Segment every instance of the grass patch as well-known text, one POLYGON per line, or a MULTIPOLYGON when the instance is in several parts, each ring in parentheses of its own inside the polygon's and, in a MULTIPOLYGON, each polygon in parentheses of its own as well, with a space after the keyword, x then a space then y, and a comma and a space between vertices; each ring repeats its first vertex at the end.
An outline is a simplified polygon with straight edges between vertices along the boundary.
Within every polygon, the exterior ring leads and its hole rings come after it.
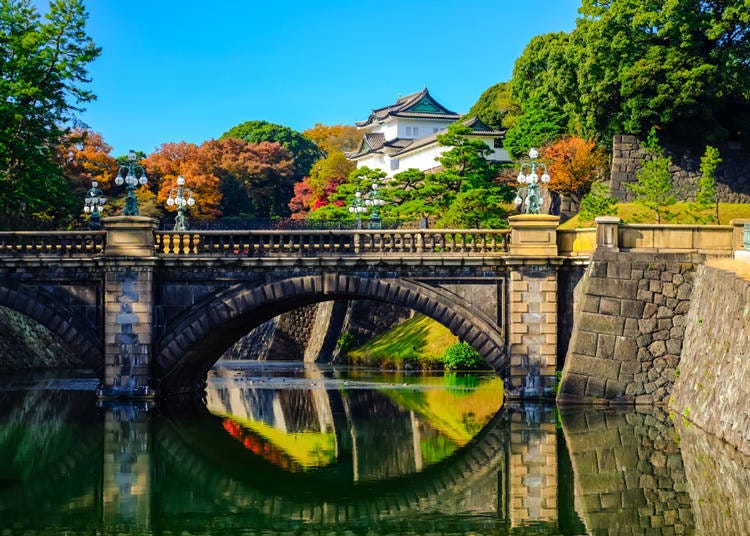
POLYGON ((347 352, 347 361, 353 364, 383 368, 393 368, 398 369, 410 367, 425 369, 442 368, 442 357, 448 347, 458 342, 458 338, 451 333, 446 327, 422 314, 418 314, 384 333, 372 339, 363 345, 347 352))
MULTIPOLYGON (((702 211, 696 211, 692 203, 686 202, 680 202, 668 208, 662 218, 662 223, 683 224, 700 224, 713 214, 712 210, 702 211)), ((640 223, 651 224, 655 223, 655 217, 653 212, 635 203, 619 203, 617 206, 618 212, 617 216, 625 223, 640 223)), ((719 203, 719 217, 722 225, 728 225, 732 219, 750 219, 750 204, 719 203)), ((595 227, 594 221, 581 221, 578 214, 561 225, 560 229, 570 229, 595 227)))

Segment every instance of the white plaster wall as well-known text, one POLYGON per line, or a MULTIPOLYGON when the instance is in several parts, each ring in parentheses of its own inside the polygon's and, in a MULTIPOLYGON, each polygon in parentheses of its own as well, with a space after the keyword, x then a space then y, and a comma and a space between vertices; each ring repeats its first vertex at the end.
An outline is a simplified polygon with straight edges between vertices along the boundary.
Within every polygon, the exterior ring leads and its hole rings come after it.
POLYGON ((431 145, 419 150, 414 151, 400 157, 399 165, 399 169, 390 173, 392 175, 411 168, 415 168, 421 170, 425 170, 433 168, 439 165, 435 158, 445 152, 448 148, 435 145, 431 145))

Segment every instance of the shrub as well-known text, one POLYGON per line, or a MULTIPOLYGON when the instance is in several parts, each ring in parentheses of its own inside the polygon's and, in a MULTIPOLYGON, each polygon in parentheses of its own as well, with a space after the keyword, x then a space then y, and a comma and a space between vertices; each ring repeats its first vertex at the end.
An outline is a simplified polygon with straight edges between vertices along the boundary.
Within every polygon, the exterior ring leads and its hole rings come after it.
POLYGON ((337 342, 337 346, 341 354, 342 355, 346 355, 347 352, 353 348, 356 342, 355 338, 352 334, 348 333, 342 333, 337 342))
POLYGON ((475 349, 465 342, 459 342, 449 347, 446 351, 443 357, 443 364, 446 369, 459 370, 475 369, 486 366, 484 360, 475 349))
POLYGON ((597 216, 613 216, 617 215, 617 199, 611 196, 610 190, 608 186, 602 183, 594 183, 589 192, 583 198, 580 205, 579 216, 579 220, 583 222, 593 222, 597 216))

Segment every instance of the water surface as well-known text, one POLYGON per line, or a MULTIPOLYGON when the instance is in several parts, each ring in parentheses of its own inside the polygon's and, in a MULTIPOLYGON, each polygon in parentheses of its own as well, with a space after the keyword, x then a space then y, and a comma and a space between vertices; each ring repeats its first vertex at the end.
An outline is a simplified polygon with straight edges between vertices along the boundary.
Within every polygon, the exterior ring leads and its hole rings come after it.
POLYGON ((204 404, 152 407, 142 404, 97 405, 93 391, 96 381, 82 374, 3 378, 0 389, 0 534, 415 534, 750 534, 750 461, 717 440, 659 410, 644 411, 579 408, 559 411, 552 405, 502 403, 502 382, 490 374, 397 374, 288 363, 222 362, 212 371, 204 404))

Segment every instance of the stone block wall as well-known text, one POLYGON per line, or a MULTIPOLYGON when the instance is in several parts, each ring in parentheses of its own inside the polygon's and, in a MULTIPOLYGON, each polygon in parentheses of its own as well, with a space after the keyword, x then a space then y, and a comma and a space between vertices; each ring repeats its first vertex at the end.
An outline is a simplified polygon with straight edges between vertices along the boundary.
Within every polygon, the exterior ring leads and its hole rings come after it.
POLYGON ((746 455, 750 455, 750 413, 747 408, 750 397, 750 282, 738 278, 734 273, 707 266, 700 266, 697 274, 693 303, 686 318, 685 342, 680 363, 680 372, 673 389, 673 400, 671 405, 676 413, 728 442, 746 455))
POLYGON ((226 359, 246 359, 299 361, 303 360, 306 348, 315 320, 318 304, 313 304, 284 313, 266 322, 237 341, 221 358, 226 359))
POLYGON ((72 352, 53 334, 43 326, 22 314, 5 307, 0 307, 0 367, 0 371, 7 371, 37 369, 85 367, 85 362, 81 357, 72 352))
MULTIPOLYGON (((717 171, 717 190, 720 202, 750 203, 750 156, 735 144, 726 144, 718 147, 723 161, 717 171)), ((643 162, 648 156, 641 146, 641 142, 636 136, 628 135, 613 136, 610 187, 614 196, 622 201, 633 201, 633 193, 623 185, 636 182, 636 173, 641 167, 643 162)), ((699 151, 675 145, 666 144, 667 153, 672 159, 671 171, 677 197, 681 200, 693 199, 697 181, 700 175, 699 167, 703 149, 699 151)))
POLYGON ((513 397, 522 394, 526 396, 547 396, 553 393, 556 380, 557 360, 557 322, 558 292, 556 267, 531 265, 519 267, 510 272, 509 293, 509 345, 511 362, 510 373, 510 389, 506 392, 506 396, 513 397))
POLYGON ((339 302, 344 309, 325 302, 295 309, 272 319, 257 328, 234 344, 221 358, 228 359, 240 359, 312 361, 318 356, 311 356, 312 345, 328 359, 335 355, 335 343, 343 332, 351 333, 355 337, 357 344, 361 344, 409 318, 413 315, 413 310, 388 303, 371 300, 353 300, 346 302, 339 302))
POLYGON ((577 510, 585 525, 587 534, 623 534, 654 535, 669 534, 678 535, 695 533, 695 526, 680 447, 668 414, 657 407, 646 411, 628 412, 594 409, 564 408, 561 413, 566 442, 570 453, 573 469, 577 510))
POLYGON ((410 309, 389 303, 372 300, 353 300, 349 302, 348 309, 341 333, 351 333, 355 338, 356 344, 360 345, 372 338, 386 331, 395 325, 412 317, 414 312, 410 309))
POLYGON ((704 260, 701 255, 628 253, 599 250, 594 255, 582 284, 582 297, 567 355, 558 400, 565 402, 667 404, 678 367, 697 264, 704 260))

